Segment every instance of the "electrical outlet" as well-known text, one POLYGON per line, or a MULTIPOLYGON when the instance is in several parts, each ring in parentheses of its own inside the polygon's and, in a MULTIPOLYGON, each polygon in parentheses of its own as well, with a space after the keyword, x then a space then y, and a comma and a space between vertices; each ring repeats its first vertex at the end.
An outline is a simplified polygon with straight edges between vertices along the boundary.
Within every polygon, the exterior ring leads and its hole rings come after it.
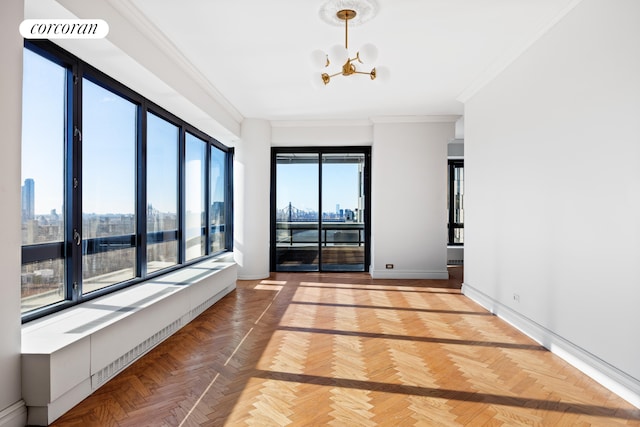
POLYGON ((520 302, 520 298, 519 294, 514 293, 513 296, 514 301, 519 303, 520 302))
POLYGON ((387 269, 392 269, 394 268, 394 264, 386 264, 385 267, 387 269))

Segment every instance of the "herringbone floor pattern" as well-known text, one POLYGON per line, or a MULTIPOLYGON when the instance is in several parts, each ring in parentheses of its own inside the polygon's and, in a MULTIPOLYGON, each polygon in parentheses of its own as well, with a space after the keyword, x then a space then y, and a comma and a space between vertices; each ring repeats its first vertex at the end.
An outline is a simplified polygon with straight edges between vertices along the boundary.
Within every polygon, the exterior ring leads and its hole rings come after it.
POLYGON ((367 274, 277 273, 268 280, 238 282, 238 289, 150 352, 56 422, 54 426, 457 426, 601 426, 640 425, 639 411, 460 294, 461 267, 457 267, 450 281, 408 280, 372 280, 367 274))

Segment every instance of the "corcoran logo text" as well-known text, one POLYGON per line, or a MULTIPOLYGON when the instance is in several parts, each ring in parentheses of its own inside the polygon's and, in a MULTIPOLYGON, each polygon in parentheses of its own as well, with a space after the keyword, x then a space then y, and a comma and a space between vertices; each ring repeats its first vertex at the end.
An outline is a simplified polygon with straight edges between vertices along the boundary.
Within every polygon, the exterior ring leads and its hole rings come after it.
POLYGON ((104 20, 98 19, 27 19, 21 23, 19 29, 22 36, 28 39, 98 39, 106 37, 109 31, 109 26, 104 20))

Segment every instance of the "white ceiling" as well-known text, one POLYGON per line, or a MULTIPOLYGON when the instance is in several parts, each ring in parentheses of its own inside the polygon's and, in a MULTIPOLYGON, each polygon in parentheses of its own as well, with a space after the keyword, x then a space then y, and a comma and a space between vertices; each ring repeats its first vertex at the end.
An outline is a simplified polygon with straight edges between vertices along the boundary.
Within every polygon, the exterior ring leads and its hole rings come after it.
MULTIPOLYGON (((326 87, 314 88, 311 81, 313 71, 309 61, 310 51, 319 48, 326 50, 344 40, 344 29, 322 22, 318 13, 323 0, 94 0, 57 0, 56 7, 63 5, 80 18, 101 18, 105 6, 117 11, 106 19, 112 31, 118 31, 120 20, 135 27, 162 48, 172 46, 181 56, 180 61, 206 82, 212 96, 233 109, 236 117, 262 118, 272 120, 315 120, 360 119, 384 116, 462 115, 465 96, 487 80, 538 38, 579 0, 378 0, 379 12, 372 20, 349 29, 350 51, 367 42, 375 44, 379 50, 377 65, 388 66, 392 79, 384 85, 373 82, 366 76, 337 77, 326 87)), ((54 0, 27 0, 26 17, 55 14, 45 10, 54 0)), ((85 43, 74 47, 76 55, 97 46, 85 43)), ((124 52, 111 52, 113 64, 124 52)), ((110 34, 109 38, 114 44, 123 43, 110 34)), ((135 44, 137 40, 132 38, 127 42, 135 44)))

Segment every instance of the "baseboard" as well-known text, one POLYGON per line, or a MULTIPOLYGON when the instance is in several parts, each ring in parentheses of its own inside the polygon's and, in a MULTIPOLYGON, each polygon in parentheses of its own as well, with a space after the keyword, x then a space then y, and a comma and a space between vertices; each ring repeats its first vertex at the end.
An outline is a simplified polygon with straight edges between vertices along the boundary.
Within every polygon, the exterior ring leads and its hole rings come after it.
POLYGON ((372 278, 377 279, 424 279, 447 280, 449 275, 447 270, 400 270, 388 269, 383 269, 381 270, 371 270, 370 273, 372 278))
POLYGON ((26 425, 27 421, 27 408, 25 402, 21 400, 0 411, 0 427, 22 427, 26 425))
POLYGON ((269 278, 270 274, 270 273, 266 272, 268 273, 262 274, 246 275, 238 274, 237 280, 260 280, 269 278))
POLYGON ((636 407, 640 408, 640 381, 639 381, 557 334, 508 307, 469 285, 463 283, 462 288, 463 294, 519 330, 561 358, 636 407))

